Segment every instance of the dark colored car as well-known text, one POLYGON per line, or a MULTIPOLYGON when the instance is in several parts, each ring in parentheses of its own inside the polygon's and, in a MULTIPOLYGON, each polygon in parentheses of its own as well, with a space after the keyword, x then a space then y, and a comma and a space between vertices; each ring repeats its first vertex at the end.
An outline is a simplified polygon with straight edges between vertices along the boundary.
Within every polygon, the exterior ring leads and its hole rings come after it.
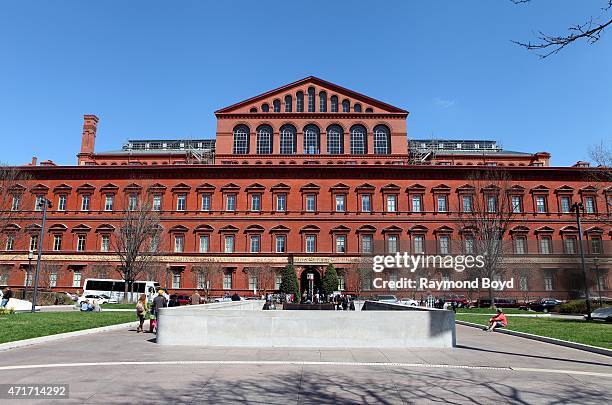
POLYGON ((558 300, 550 298, 544 298, 527 304, 527 309, 538 312, 543 312, 547 313, 559 306, 562 302, 558 300))
POLYGON ((179 305, 187 305, 191 303, 191 297, 187 295, 178 295, 177 298, 179 305))
POLYGON ((466 297, 462 295, 452 295, 448 296, 443 296, 439 298, 445 303, 453 304, 453 301, 456 305, 456 307, 461 308, 468 307, 468 301, 466 297))
MULTIPOLYGON (((607 307, 605 308, 600 308, 596 310, 591 313, 591 317, 592 319, 597 321, 612 322, 612 307, 607 307)), ((586 319, 586 314, 585 317, 586 319)))
MULTIPOLYGON (((494 298, 494 307, 499 308, 516 308, 520 307, 519 301, 515 299, 503 298, 494 298)), ((491 306, 491 301, 487 297, 482 299, 478 300, 478 307, 482 308, 486 308, 491 306)))

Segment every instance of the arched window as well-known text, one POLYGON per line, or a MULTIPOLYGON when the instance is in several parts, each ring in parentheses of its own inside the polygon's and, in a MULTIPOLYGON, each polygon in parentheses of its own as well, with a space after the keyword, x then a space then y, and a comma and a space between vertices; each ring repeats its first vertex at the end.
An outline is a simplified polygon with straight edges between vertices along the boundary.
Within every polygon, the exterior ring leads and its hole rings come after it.
POLYGON ((344 154, 343 145, 344 141, 342 128, 338 125, 332 125, 327 128, 327 152, 330 154, 344 154))
POLYGON ((327 112, 327 96, 325 91, 320 91, 319 96, 320 103, 319 110, 321 112, 327 112))
POLYGON ((365 109, 365 112, 368 113, 373 113, 373 109, 370 107, 369 107, 365 109))
POLYGON ((361 112, 362 110, 361 104, 357 103, 355 104, 354 105, 354 112, 361 112))
POLYGON ((373 142, 374 150, 374 154, 380 155, 389 154, 391 153, 390 142, 390 132, 387 126, 383 125, 379 125, 374 128, 374 138, 373 142))
POLYGON ((338 97, 334 95, 330 98, 331 106, 331 112, 338 112, 338 97))
POLYGON ((311 88, 308 88, 308 112, 315 112, 315 90, 313 87, 309 87, 311 88))
POLYGON ((296 128, 288 124, 281 127, 280 132, 280 154, 296 154, 296 128))
POLYGON ((304 110, 304 94, 302 91, 298 91, 296 94, 296 111, 299 112, 303 112, 304 110))
POLYGON ((273 102, 273 108, 275 113, 276 113, 280 112, 281 108, 280 104, 280 100, 276 99, 273 102))
POLYGON ((233 154, 248 154, 249 150, 249 128, 245 125, 239 125, 234 128, 233 134, 234 138, 233 143, 233 154))
POLYGON ((285 98, 285 112, 292 112, 292 96, 290 95, 286 95, 285 98))
POLYGON ((256 107, 252 107, 250 110, 251 113, 256 113, 258 111, 256 107))
POLYGON ((342 101, 342 109, 344 113, 346 113, 350 112, 350 104, 349 100, 346 100, 346 99, 342 101))
POLYGON ((262 125, 257 128, 256 134, 257 138, 257 149, 256 154, 272 154, 272 133, 273 135, 272 128, 268 125, 262 125))
POLYGON ((319 128, 315 125, 307 125, 304 129, 304 154, 320 154, 320 132, 319 128))
POLYGON ((367 132, 364 126, 360 125, 353 125, 350 130, 350 154, 363 154, 367 153, 367 132))
POLYGON ((263 103, 265 104, 262 104, 261 108, 262 112, 269 112, 269 105, 267 103, 263 103))

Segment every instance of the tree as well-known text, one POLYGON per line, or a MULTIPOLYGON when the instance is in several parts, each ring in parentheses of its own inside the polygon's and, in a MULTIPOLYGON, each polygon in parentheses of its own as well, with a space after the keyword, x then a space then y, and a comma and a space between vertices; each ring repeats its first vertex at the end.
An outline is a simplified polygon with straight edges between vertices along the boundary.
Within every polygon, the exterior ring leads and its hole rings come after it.
POLYGON ((14 245, 20 236, 25 235, 21 231, 22 226, 20 224, 23 220, 21 213, 24 206, 30 206, 31 200, 25 192, 26 188, 19 183, 29 180, 29 176, 24 171, 14 167, 0 165, 0 248, 5 249, 9 236, 12 240, 14 245))
POLYGON ((111 278, 113 267, 108 263, 102 262, 104 263, 95 263, 89 266, 89 273, 90 277, 95 278, 111 278))
POLYGON ((347 278, 347 284, 350 290, 354 291, 356 296, 359 297, 364 290, 371 289, 372 285, 371 285, 374 272, 373 273, 372 264, 361 260, 361 262, 351 264, 347 270, 346 274, 347 278))
POLYGON ((533 270, 528 268, 518 268, 514 267, 512 271, 515 280, 515 288, 521 292, 523 300, 526 303, 530 301, 530 288, 534 280, 533 274, 533 270))
POLYGON ((293 294, 295 300, 300 296, 297 275, 294 266, 289 264, 283 269, 281 285, 280 288, 280 292, 284 294, 293 294))
POLYGON ((193 275, 195 287, 204 291, 205 296, 205 300, 208 301, 210 291, 212 287, 215 276, 222 273, 224 268, 220 263, 214 262, 205 262, 200 264, 192 266, 191 270, 193 275))
POLYGON ((118 257, 120 265, 118 270, 125 282, 124 299, 127 302, 129 288, 137 278, 146 272, 147 267, 154 265, 157 261, 156 257, 159 252, 161 235, 160 216, 158 211, 153 210, 150 201, 144 201, 137 199, 135 204, 129 201, 122 213, 123 217, 120 225, 115 231, 113 246, 115 252, 118 257))
POLYGON ((328 296, 338 289, 339 282, 338 275, 334 266, 332 263, 328 264, 323 277, 322 282, 322 290, 325 296, 328 296))
POLYGON ((57 277, 60 273, 61 269, 61 265, 47 261, 42 261, 41 264, 39 274, 39 286, 43 289, 48 289, 55 286, 52 283, 52 276, 56 277, 57 282, 57 277))
MULTIPOLYGON (((593 44, 599 41, 603 32, 612 24, 612 18, 608 13, 612 8, 612 0, 605 0, 599 16, 591 15, 585 22, 572 25, 568 28, 568 32, 564 34, 547 34, 538 30, 537 42, 531 42, 511 41, 514 43, 529 50, 544 51, 538 54, 542 59, 559 52, 567 46, 578 41, 585 41, 589 44, 593 44)), ((531 2, 531 0, 510 0, 516 4, 522 4, 531 2)))
POLYGON ((272 267, 268 265, 263 266, 257 266, 249 267, 245 268, 245 272, 247 273, 249 277, 254 277, 257 281, 257 288, 263 295, 269 290, 273 289, 274 273, 272 267))
MULTIPOLYGON (((513 208, 509 192, 511 192, 510 181, 507 171, 500 168, 489 168, 475 171, 468 177, 471 202, 469 209, 465 205, 459 214, 459 220, 462 225, 466 240, 470 240, 472 255, 477 256, 482 256, 485 265, 481 267, 474 266, 466 272, 481 279, 484 277, 491 279, 502 278, 505 272, 504 256, 508 253, 508 243, 503 239, 508 232, 516 211, 519 207, 513 208)), ((491 307, 494 305, 494 294, 493 289, 489 287, 488 292, 491 307)))

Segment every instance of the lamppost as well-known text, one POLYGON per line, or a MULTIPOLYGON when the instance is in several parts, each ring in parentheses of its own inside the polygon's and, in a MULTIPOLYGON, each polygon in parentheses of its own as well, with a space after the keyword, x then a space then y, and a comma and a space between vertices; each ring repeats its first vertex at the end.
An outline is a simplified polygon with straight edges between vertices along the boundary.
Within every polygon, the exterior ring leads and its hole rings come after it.
POLYGON ((31 272, 31 262, 33 258, 33 253, 34 253, 32 249, 30 249, 28 253, 28 267, 26 271, 25 284, 24 289, 24 293, 23 300, 27 299, 27 288, 28 286, 29 276, 31 272))
POLYGON ((38 208, 42 208, 42 226, 41 226, 38 244, 38 252, 36 268, 34 279, 34 287, 32 301, 32 305, 31 312, 34 313, 35 312, 38 282, 40 267, 42 253, 42 249, 44 238, 44 231, 45 227, 46 219, 47 208, 51 208, 52 206, 51 202, 47 199, 43 199, 38 203, 38 208))
POLYGON ((583 275, 583 279, 585 291, 586 306, 587 312, 587 320, 591 321, 591 305, 590 301, 586 267, 584 253, 582 241, 582 232, 581 227, 580 214, 584 209, 582 202, 573 203, 572 208, 576 214, 576 219, 578 231, 579 253, 580 251, 581 260, 583 275))
POLYGON ((601 289, 601 280, 599 272, 599 259, 600 258, 596 257, 593 259, 593 263, 595 267, 596 275, 597 279, 597 283, 599 298, 600 307, 603 307, 601 289))

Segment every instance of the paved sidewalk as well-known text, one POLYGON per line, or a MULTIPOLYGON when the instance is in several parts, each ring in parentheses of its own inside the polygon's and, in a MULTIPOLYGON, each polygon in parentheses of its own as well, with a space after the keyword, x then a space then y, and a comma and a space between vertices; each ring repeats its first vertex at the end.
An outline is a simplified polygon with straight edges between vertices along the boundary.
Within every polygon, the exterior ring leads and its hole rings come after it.
MULTIPOLYGON (((61 400, 56 403, 203 403, 251 402, 256 403, 431 403, 563 403, 598 404, 612 402, 612 359, 608 357, 506 335, 486 333, 472 328, 457 326, 458 347, 453 349, 344 349, 289 349, 205 348, 157 346, 151 334, 137 334, 132 330, 120 330, 80 338, 75 338, 0 353, 0 380, 4 383, 70 383, 70 401, 61 400), (15 366, 29 367, 20 369, 6 369, 15 366), (73 366, 77 363, 99 363, 73 366)), ((29 401, 19 400, 14 403, 25 404, 29 401)))

